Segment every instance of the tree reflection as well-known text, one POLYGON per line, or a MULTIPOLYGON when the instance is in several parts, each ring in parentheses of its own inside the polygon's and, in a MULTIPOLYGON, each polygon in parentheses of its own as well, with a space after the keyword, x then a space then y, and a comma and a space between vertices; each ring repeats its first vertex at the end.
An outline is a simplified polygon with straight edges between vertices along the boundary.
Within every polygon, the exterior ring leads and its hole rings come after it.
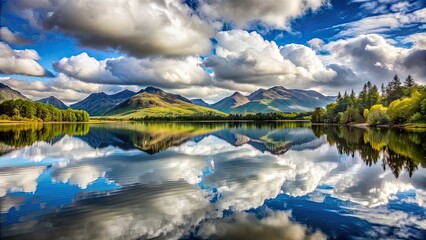
POLYGON ((426 142, 421 140, 426 138, 426 131, 418 131, 398 129, 378 129, 380 128, 365 129, 354 127, 330 126, 317 126, 311 126, 316 136, 326 135, 329 143, 336 146, 340 154, 346 154, 354 156, 357 152, 367 166, 371 166, 381 161, 384 169, 389 167, 397 179, 403 170, 407 171, 410 177, 412 176, 419 166, 426 167, 426 142))
POLYGON ((89 124, 52 124, 34 123, 32 124, 2 125, 0 125, 0 155, 2 155, 16 149, 31 145, 37 141, 44 141, 54 143, 66 134, 69 135, 83 135, 88 133, 89 129, 89 124))

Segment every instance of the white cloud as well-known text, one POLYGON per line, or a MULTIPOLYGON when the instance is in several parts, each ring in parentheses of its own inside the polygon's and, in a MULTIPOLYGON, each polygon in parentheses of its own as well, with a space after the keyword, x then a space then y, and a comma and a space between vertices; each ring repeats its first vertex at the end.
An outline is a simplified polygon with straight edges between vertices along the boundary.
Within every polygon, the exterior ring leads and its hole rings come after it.
POLYGON ((205 239, 249 239, 294 240, 311 240, 328 239, 325 235, 319 231, 316 231, 312 233, 309 232, 307 226, 291 221, 291 213, 283 211, 273 211, 267 208, 265 217, 258 219, 254 214, 243 212, 239 212, 235 213, 229 217, 207 221, 202 223, 197 235, 205 239))
POLYGON ((60 169, 52 173, 52 179, 56 182, 68 183, 72 185, 77 185, 81 189, 86 189, 88 185, 89 185, 99 178, 105 176, 105 171, 100 171, 96 168, 92 166, 88 165, 80 165, 75 167, 60 168, 60 169))
POLYGON ((330 87, 339 87, 351 85, 357 80, 351 70, 336 64, 332 66, 325 66, 317 53, 310 48, 303 45, 295 44, 288 44, 283 46, 279 46, 273 41, 264 40, 262 36, 255 32, 249 32, 241 30, 234 30, 219 32, 216 36, 217 44, 215 56, 208 57, 205 61, 205 67, 214 70, 214 84, 219 87, 237 90, 247 92, 256 90, 260 87, 268 87, 276 85, 282 85, 292 88, 309 88, 321 86, 325 88, 330 87))
POLYGON ((316 38, 314 38, 312 39, 307 42, 310 47, 314 50, 320 50, 323 45, 324 45, 324 41, 322 39, 316 38))
POLYGON ((55 69, 69 76, 89 83, 106 84, 134 85, 145 86, 154 86, 166 88, 180 88, 198 85, 209 85, 210 77, 201 66, 201 58, 191 56, 180 58, 145 58, 141 59, 130 57, 109 58, 99 61, 87 55, 87 53, 82 53, 68 58, 63 58, 59 61, 54 63, 55 69))
POLYGON ((402 42, 405 43, 411 43, 413 44, 415 48, 422 49, 426 49, 426 33, 422 32, 421 33, 417 33, 406 36, 402 38, 402 42))
POLYGON ((24 37, 20 34, 16 32, 12 32, 8 27, 1 27, 0 30, 0 39, 6 42, 13 44, 31 44, 32 42, 24 37))
POLYGON ((81 44, 87 46, 99 49, 112 48, 123 51, 136 56, 156 55, 179 56, 208 53, 211 47, 210 37, 214 34, 212 28, 202 20, 185 4, 179 1, 167 0, 158 1, 154 0, 144 1, 134 0, 130 1, 122 0, 105 0, 100 5, 98 0, 84 0, 68 1, 54 0, 50 1, 40 0, 18 0, 8 2, 10 8, 22 17, 27 19, 33 25, 41 25, 46 29, 59 30, 78 39, 81 44))
POLYGON ((375 84, 379 85, 383 82, 387 82, 392 78, 394 74, 400 74, 402 78, 406 75, 410 74, 420 83, 426 74, 426 68, 425 51, 414 48, 409 49, 395 46, 391 44, 388 40, 381 36, 376 34, 369 34, 367 35, 362 35, 352 38, 339 40, 326 44, 323 48, 331 54, 327 61, 339 63, 349 68, 361 79, 365 81, 370 81, 375 84))
MULTIPOLYGON (((264 40, 261 35, 255 32, 249 32, 241 30, 233 30, 231 31, 219 32, 215 37, 217 41, 216 55, 210 57, 205 60, 205 66, 214 70, 214 75, 217 85, 225 87, 232 88, 232 86, 223 86, 234 82, 240 84, 246 84, 250 86, 252 91, 256 90, 256 86, 275 85, 279 83, 284 83, 285 78, 295 78, 297 71, 295 65, 280 54, 279 48, 275 42, 264 40)), ((234 89, 238 86, 233 86, 234 89)))
POLYGON ((202 0, 200 3, 200 12, 204 15, 213 20, 230 21, 234 23, 241 28, 248 27, 254 22, 259 21, 269 27, 290 31, 291 27, 290 26, 291 20, 302 16, 306 13, 310 11, 314 12, 318 10, 323 6, 328 4, 329 1, 325 0, 250 0, 246 1, 236 0, 202 0))
POLYGON ((20 74, 32 76, 51 76, 52 74, 43 68, 37 61, 41 58, 36 51, 31 49, 19 50, 15 50, 11 48, 6 43, 0 42, 0 73, 5 74, 20 74))
POLYGON ((411 4, 407 1, 401 1, 403 2, 398 2, 394 4, 391 5, 390 9, 394 12, 405 12, 410 5, 411 4))
POLYGON ((6 195, 8 191, 15 192, 27 192, 31 193, 36 191, 37 187, 37 180, 41 173, 44 171, 45 167, 43 166, 25 166, 21 167, 9 167, 0 169, 0 198, 6 195))
POLYGON ((366 17, 356 21, 338 25, 337 25, 332 28, 338 28, 343 30, 337 34, 337 37, 351 37, 358 36, 362 34, 366 34, 379 33, 383 34, 398 30, 405 28, 411 27, 415 25, 423 24, 426 20, 426 8, 416 10, 410 13, 401 12, 389 13, 385 14, 366 17))
POLYGON ((181 182, 168 182, 168 183, 145 186, 137 185, 122 189, 110 195, 97 195, 98 201, 95 205, 89 201, 78 201, 64 213, 58 212, 45 221, 57 227, 45 228, 39 225, 30 226, 31 232, 29 238, 38 238, 42 239, 48 237, 56 239, 82 239, 86 238, 95 239, 151 239, 155 238, 174 239, 180 239, 205 218, 207 213, 210 209, 210 202, 205 198, 204 193, 192 185, 181 182), (92 228, 98 231, 88 231, 88 226, 92 228))
POLYGON ((50 159, 57 159, 61 164, 63 166, 70 162, 80 161, 84 159, 91 158, 104 157, 109 155, 112 153, 112 149, 108 148, 100 149, 93 149, 92 147, 82 140, 74 137, 68 136, 64 136, 58 141, 53 144, 47 142, 41 141, 35 142, 33 145, 16 150, 5 155, 5 158, 1 159, 2 161, 11 162, 18 160, 24 160, 28 163, 33 162, 41 162, 46 161, 50 159))

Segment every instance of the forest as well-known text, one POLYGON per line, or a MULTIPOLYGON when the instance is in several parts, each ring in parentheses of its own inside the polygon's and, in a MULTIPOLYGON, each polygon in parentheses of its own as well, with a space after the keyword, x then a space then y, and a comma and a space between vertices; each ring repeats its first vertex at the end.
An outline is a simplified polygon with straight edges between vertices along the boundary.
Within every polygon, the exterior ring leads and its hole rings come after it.
POLYGON ((241 114, 229 114, 225 116, 216 114, 203 114, 181 115, 157 116, 146 116, 142 118, 133 118, 129 120, 146 121, 201 121, 199 120, 208 121, 212 121, 216 120, 225 121, 265 121, 288 120, 305 120, 311 116, 312 112, 294 113, 296 112, 273 112, 269 113, 265 113, 241 114))
POLYGON ((349 94, 345 92, 342 97, 340 91, 335 102, 328 105, 324 108, 316 108, 312 114, 311 121, 315 123, 337 123, 341 124, 358 123, 367 123, 372 126, 377 125, 399 125, 407 123, 426 123, 426 87, 418 84, 415 81, 410 75, 402 83, 399 77, 396 75, 386 86, 382 83, 380 91, 377 86, 367 82, 361 91, 357 96, 353 90, 349 94))
POLYGON ((89 121, 89 115, 86 111, 69 109, 65 110, 58 109, 51 105, 38 102, 34 102, 29 100, 19 99, 14 100, 8 100, 0 103, 0 120, 27 121, 40 121, 51 122, 49 121, 58 122, 85 122, 89 121))

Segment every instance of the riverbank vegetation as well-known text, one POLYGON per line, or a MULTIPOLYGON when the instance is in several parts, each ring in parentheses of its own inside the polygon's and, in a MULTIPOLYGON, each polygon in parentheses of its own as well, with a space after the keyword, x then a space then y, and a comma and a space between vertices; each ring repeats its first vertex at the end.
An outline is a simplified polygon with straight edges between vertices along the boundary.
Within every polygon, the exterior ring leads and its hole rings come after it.
MULTIPOLYGON (((291 112, 275 112, 271 113, 267 113, 245 114, 247 115, 239 114, 229 114, 225 115, 209 114, 202 114, 180 115, 175 115, 153 116, 146 116, 138 118, 131 118, 128 120, 137 121, 266 121, 289 120, 308 120, 312 113, 312 112, 297 113, 291 112)), ((115 120, 115 117, 100 117, 95 120, 115 120)))
POLYGON ((85 122, 89 121, 89 115, 86 111, 80 110, 75 110, 71 109, 63 110, 56 108, 50 104, 46 104, 39 102, 34 102, 29 100, 19 99, 14 100, 8 100, 0 103, 0 120, 25 121, 33 121, 56 122, 85 122))
POLYGON ((377 86, 367 82, 361 91, 357 96, 353 90, 348 94, 346 91, 342 96, 339 92, 335 103, 329 104, 325 109, 321 108, 316 108, 311 117, 311 121, 315 123, 337 123, 341 124, 360 123, 367 123, 370 125, 400 125, 410 123, 417 124, 422 123, 426 123, 426 87, 417 84, 411 76, 408 76, 403 83, 396 74, 393 79, 386 86, 382 84, 380 93, 377 86))

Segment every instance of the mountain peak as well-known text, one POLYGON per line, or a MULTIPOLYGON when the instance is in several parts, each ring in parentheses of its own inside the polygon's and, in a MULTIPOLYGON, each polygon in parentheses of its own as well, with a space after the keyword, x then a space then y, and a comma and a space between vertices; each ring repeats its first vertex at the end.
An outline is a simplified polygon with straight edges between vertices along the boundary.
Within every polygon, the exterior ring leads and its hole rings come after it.
POLYGON ((284 87, 282 86, 275 86, 269 89, 267 90, 288 90, 284 87))
POLYGON ((161 93, 165 92, 161 89, 150 86, 149 86, 147 87, 143 90, 140 92, 146 92, 152 94, 161 93))
POLYGON ((104 92, 96 92, 98 93, 93 93, 89 95, 90 97, 90 95, 97 96, 109 96, 104 92))
POLYGON ((245 96, 238 92, 235 92, 235 93, 217 102, 212 105, 213 107, 214 108, 221 111, 225 109, 235 108, 239 106, 243 105, 249 102, 250 100, 245 96))
POLYGON ((233 97, 243 97, 245 96, 241 94, 241 93, 237 91, 235 92, 230 96, 233 97))
POLYGON ((210 107, 210 104, 209 104, 202 99, 198 98, 199 99, 190 99, 190 100, 193 104, 205 107, 210 107))
POLYGON ((28 101, 28 98, 23 95, 18 91, 13 89, 7 85, 2 83, 0 83, 0 102, 7 100, 18 99, 27 99, 28 101))
POLYGON ((36 102, 39 102, 52 105, 57 108, 60 109, 66 109, 69 107, 65 104, 59 99, 54 96, 49 96, 49 97, 37 100, 36 102))
POLYGON ((131 97, 136 94, 136 93, 127 89, 126 89, 122 91, 114 94, 109 96, 111 97, 109 98, 115 98, 113 99, 122 98, 126 98, 126 99, 131 97))

